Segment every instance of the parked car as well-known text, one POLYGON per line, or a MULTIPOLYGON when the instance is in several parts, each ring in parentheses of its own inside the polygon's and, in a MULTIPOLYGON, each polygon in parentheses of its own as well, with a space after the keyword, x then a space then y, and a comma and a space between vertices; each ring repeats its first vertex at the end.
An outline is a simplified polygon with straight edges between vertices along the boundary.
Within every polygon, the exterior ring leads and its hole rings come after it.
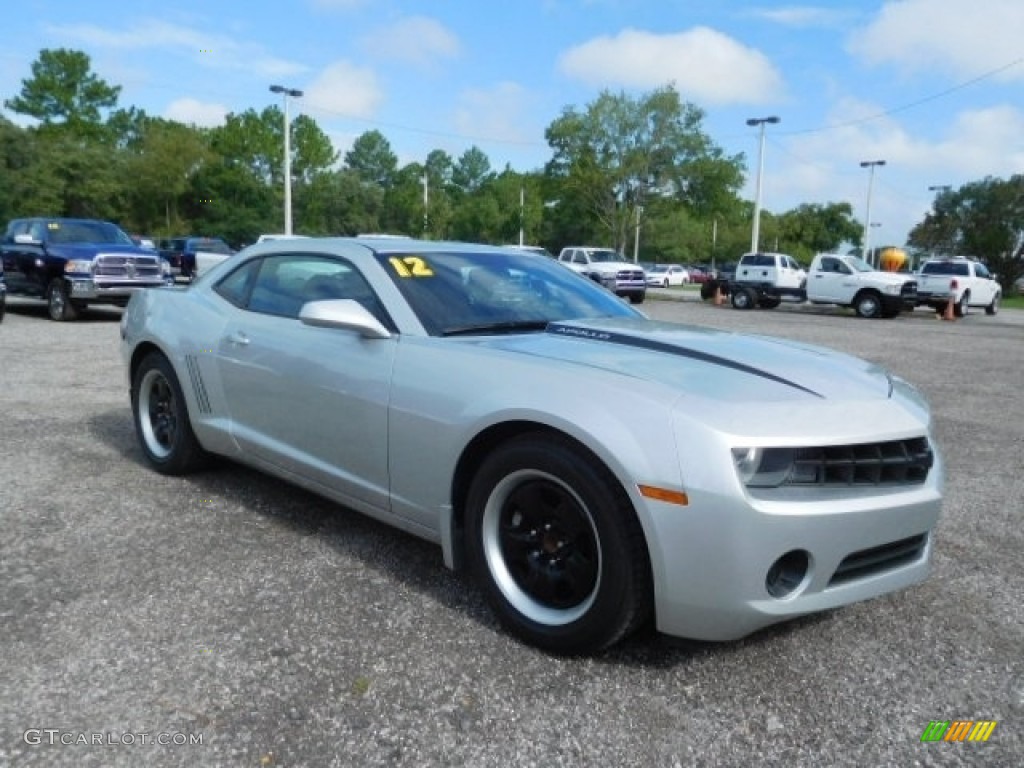
POLYGON ((257 244, 215 267, 188 291, 143 291, 134 296, 121 320, 121 340, 135 428, 145 461, 158 472, 174 475, 195 471, 214 453, 252 465, 440 545, 446 566, 468 570, 505 626, 525 641, 562 654, 606 648, 650 620, 665 634, 728 641, 782 620, 887 593, 926 578, 940 506, 943 471, 925 401, 910 385, 867 361, 791 342, 653 322, 602 287, 547 259, 501 247, 406 240, 330 238, 305 241, 300 254, 287 241, 257 244))
POLYGON ((987 315, 997 314, 1002 297, 1002 288, 983 263, 961 256, 928 259, 924 262, 915 276, 918 284, 917 300, 920 305, 927 305, 941 313, 944 309, 951 299, 955 316, 965 317, 972 307, 984 309, 987 315))
POLYGON ((623 255, 612 249, 588 246, 569 246, 561 250, 558 259, 563 264, 601 284, 617 295, 628 298, 631 303, 639 304, 645 300, 647 285, 645 271, 637 264, 627 261, 623 255))
POLYGON ((144 288, 163 287, 172 282, 169 265, 154 251, 138 247, 128 235, 112 222, 90 219, 47 217, 31 217, 10 220, 0 241, 0 252, 8 294, 46 300, 49 317, 56 321, 73 321, 91 304, 125 305, 134 291, 144 288))
POLYGON ((645 273, 648 286, 665 287, 678 286, 690 283, 689 272, 683 267, 679 265, 657 265, 651 270, 645 273))
POLYGON ((194 279, 207 268, 234 254, 234 250, 222 239, 213 237, 185 236, 165 239, 161 242, 159 252, 170 264, 174 274, 189 280, 194 279))

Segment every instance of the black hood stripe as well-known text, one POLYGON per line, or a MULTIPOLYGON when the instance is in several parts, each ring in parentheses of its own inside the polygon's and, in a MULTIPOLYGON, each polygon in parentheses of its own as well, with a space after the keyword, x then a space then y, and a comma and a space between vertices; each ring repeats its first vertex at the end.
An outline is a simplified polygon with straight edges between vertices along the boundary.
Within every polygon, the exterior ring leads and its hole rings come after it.
POLYGON ((568 336, 656 351, 687 358, 735 370, 788 386, 823 399, 823 395, 792 381, 755 367, 726 358, 682 346, 640 337, 560 323, 550 323, 545 332, 563 336, 568 336))

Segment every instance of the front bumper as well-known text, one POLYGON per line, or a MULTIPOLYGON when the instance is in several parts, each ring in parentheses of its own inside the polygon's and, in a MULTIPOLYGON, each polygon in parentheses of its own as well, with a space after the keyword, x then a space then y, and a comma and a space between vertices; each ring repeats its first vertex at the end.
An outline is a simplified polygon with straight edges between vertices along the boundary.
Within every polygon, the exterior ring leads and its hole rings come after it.
POLYGON ((67 279, 69 287, 69 299, 103 303, 125 304, 135 291, 146 288, 159 288, 173 285, 173 277, 157 282, 152 281, 140 282, 120 281, 99 283, 92 279, 71 277, 67 279))
POLYGON ((656 590, 657 627, 667 634, 708 641, 731 641, 774 623, 876 597, 923 581, 929 572, 932 549, 932 533, 940 514, 940 493, 930 484, 892 496, 884 506, 865 498, 819 504, 799 504, 694 496, 685 510, 658 502, 650 507, 659 539, 652 544, 662 551, 653 559, 661 565, 655 581, 666 588, 656 590), (777 599, 769 593, 766 583, 769 572, 778 559, 793 551, 806 553, 809 565, 805 576, 791 594, 777 599))

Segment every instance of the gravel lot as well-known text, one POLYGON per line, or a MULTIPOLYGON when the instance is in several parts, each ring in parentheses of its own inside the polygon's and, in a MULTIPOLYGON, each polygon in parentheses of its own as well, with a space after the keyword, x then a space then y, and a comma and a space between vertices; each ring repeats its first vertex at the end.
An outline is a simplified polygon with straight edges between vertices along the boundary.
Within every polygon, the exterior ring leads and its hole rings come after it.
POLYGON ((1020 765, 1024 750, 1024 536, 1020 519, 1024 494, 1024 311, 940 323, 924 310, 892 320, 864 321, 839 311, 738 311, 699 303, 689 293, 685 301, 650 301, 643 306, 655 318, 772 334, 834 346, 884 364, 924 389, 936 412, 938 438, 948 464, 947 497, 931 579, 905 592, 777 627, 731 645, 699 644, 643 635, 598 658, 560 659, 524 647, 500 630, 472 585, 444 569, 439 549, 283 484, 232 465, 189 478, 165 478, 146 469, 135 442, 118 347, 118 311, 94 311, 78 324, 52 324, 39 304, 14 300, 0 331, 0 719, 0 766, 761 766, 1020 765), (998 720, 988 743, 920 743, 929 720, 998 720), (155 744, 159 734, 202 740, 195 745, 155 744))

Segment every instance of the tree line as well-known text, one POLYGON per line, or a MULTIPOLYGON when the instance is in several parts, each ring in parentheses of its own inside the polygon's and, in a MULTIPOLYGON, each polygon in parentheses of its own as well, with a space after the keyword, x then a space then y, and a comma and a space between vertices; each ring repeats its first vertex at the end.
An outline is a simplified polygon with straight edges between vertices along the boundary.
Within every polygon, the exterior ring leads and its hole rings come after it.
MULTIPOLYGON (((637 96, 605 91, 583 108, 566 106, 544 131, 551 153, 543 168, 525 172, 493 168, 485 152, 473 145, 456 158, 440 148, 402 167, 386 136, 375 129, 361 134, 342 158, 313 118, 299 114, 290 123, 294 231, 314 236, 379 232, 488 243, 518 243, 519 237, 557 252, 563 245, 587 243, 609 246, 647 261, 690 263, 733 260, 749 249, 753 205, 738 196, 747 171, 744 154, 729 155, 704 131, 704 111, 682 100, 672 85, 637 96)), ((114 220, 128 231, 158 236, 188 234, 219 235, 238 247, 264 233, 282 229, 284 113, 276 105, 229 114, 222 126, 204 128, 152 116, 139 109, 119 106, 120 87, 98 78, 86 53, 67 49, 43 49, 18 93, 4 102, 7 109, 34 120, 27 128, 0 117, 0 219, 31 215, 83 216, 114 220)), ((1024 176, 986 180, 939 194, 934 210, 913 230, 910 246, 930 251, 967 252, 992 260, 1020 261, 1024 176)), ((862 229, 849 203, 804 204, 780 214, 762 210, 760 233, 763 247, 788 252, 806 263, 814 254, 861 242, 862 229)))

